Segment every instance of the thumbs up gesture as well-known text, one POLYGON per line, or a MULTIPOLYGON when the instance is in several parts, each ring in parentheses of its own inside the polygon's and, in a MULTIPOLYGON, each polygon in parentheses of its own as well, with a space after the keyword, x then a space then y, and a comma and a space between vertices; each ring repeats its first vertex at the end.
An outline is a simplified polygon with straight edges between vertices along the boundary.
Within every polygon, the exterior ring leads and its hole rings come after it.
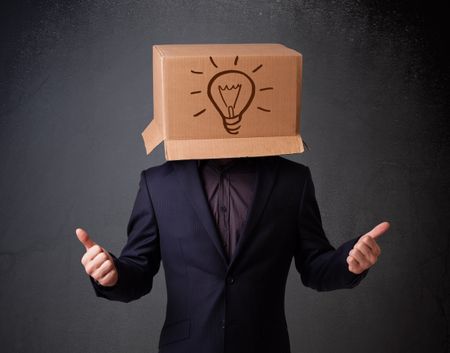
POLYGON ((79 240, 85 247, 86 251, 81 260, 81 262, 85 269, 86 273, 97 281, 100 285, 109 287, 115 285, 118 280, 118 273, 112 257, 107 251, 91 240, 87 232, 80 228, 76 228, 76 234, 79 240))
POLYGON ((388 222, 382 222, 367 233, 361 237, 360 237, 358 241, 350 251, 348 256, 346 260, 348 264, 348 268, 350 272, 357 274, 361 273, 375 264, 377 260, 381 253, 381 249, 375 240, 379 237, 389 229, 390 225, 388 222))

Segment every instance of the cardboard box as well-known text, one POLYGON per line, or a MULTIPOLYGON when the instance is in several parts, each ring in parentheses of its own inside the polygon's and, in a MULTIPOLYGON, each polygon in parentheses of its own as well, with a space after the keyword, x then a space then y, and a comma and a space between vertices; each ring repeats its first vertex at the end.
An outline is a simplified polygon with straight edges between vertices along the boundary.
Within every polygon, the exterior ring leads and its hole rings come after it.
POLYGON ((227 44, 193 45, 153 45, 153 72, 154 118, 142 134, 148 155, 160 142, 164 142, 166 160, 220 158, 289 154, 303 152, 303 144, 300 134, 300 117, 302 62, 301 54, 280 44, 227 44))

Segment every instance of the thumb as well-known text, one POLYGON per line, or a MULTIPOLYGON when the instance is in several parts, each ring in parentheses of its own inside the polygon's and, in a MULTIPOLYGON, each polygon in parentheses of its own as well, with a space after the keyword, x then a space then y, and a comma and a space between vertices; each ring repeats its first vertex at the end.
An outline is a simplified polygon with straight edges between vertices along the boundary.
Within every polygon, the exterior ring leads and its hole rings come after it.
POLYGON ((366 234, 368 235, 374 239, 378 238, 380 236, 388 230, 390 226, 389 222, 382 222, 376 226, 370 231, 366 234))
POLYGON ((88 234, 85 230, 81 228, 77 228, 75 232, 80 242, 85 246, 86 250, 87 250, 96 244, 94 241, 92 241, 88 234))

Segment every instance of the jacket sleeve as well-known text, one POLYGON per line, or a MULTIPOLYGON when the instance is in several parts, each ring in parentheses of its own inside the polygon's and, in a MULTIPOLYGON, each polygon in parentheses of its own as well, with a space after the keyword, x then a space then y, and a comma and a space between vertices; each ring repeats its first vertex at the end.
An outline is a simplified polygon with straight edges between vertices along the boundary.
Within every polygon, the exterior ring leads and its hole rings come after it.
POLYGON ((310 169, 307 167, 306 178, 303 191, 302 199, 300 203, 298 221, 298 239, 295 251, 295 266, 301 277, 302 283, 306 286, 319 291, 327 291, 346 288, 352 288, 359 284, 362 279, 367 275, 369 268, 357 275, 349 271, 346 259, 350 250, 362 235, 344 242, 341 246, 336 249, 331 245, 324 232, 319 208, 315 195, 315 191, 311 175, 310 169))
POLYGON ((153 277, 159 270, 161 259, 159 243, 159 236, 157 223, 146 181, 145 171, 141 171, 139 188, 128 224, 127 229, 127 242, 118 258, 114 254, 110 253, 113 259, 118 272, 118 282, 113 287, 108 287, 102 286, 89 276, 95 292, 97 296, 112 300, 124 302, 129 302, 137 299, 150 292, 153 284, 153 277))

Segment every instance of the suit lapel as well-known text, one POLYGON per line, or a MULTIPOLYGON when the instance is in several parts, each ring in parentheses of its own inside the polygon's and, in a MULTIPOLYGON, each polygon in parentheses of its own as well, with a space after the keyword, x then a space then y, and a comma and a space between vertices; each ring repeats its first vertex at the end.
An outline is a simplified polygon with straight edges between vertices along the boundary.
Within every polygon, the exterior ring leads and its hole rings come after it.
POLYGON ((258 158, 257 163, 257 169, 258 167, 256 188, 252 204, 251 204, 244 230, 238 242, 237 247, 230 261, 229 270, 235 262, 238 257, 241 256, 248 242, 251 241, 253 231, 260 218, 271 193, 276 177, 278 169, 277 158, 258 158))
POLYGON ((196 160, 185 160, 173 162, 174 168, 176 171, 180 184, 181 185, 198 216, 220 256, 226 267, 228 264, 222 245, 220 241, 220 237, 204 191, 201 181, 196 160))

